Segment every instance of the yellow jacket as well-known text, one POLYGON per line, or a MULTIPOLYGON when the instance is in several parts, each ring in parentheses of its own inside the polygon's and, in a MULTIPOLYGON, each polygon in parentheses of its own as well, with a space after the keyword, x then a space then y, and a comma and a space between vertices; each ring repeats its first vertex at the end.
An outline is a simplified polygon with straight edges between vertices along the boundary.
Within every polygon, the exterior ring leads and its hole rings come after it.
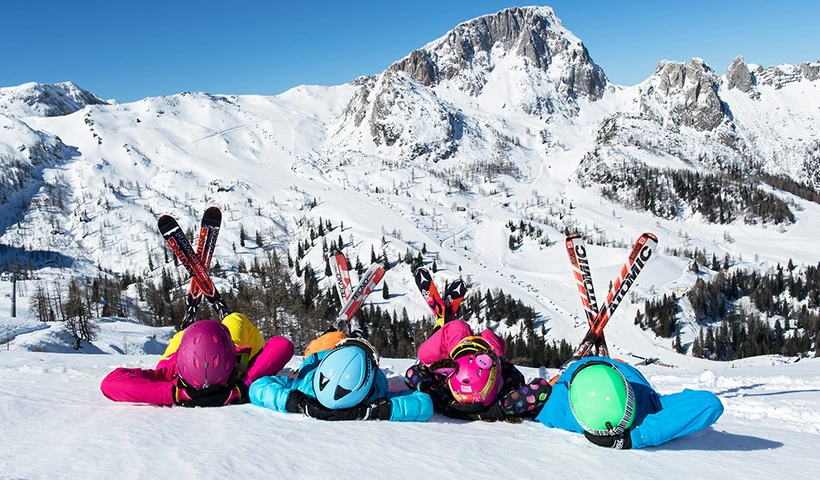
MULTIPOLYGON (((252 324, 246 316, 238 312, 234 312, 224 318, 221 322, 229 329, 234 344, 238 347, 251 347, 250 358, 253 358, 265 344, 265 340, 255 325, 252 324)), ((176 352, 180 345, 185 329, 173 335, 160 361, 167 359, 172 353, 176 352)))

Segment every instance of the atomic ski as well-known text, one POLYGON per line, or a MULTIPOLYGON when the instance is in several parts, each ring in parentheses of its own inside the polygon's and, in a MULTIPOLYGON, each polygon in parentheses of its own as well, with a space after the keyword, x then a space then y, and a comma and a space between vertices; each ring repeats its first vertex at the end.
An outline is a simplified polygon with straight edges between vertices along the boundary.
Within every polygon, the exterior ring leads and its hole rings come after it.
POLYGON ((600 338, 603 330, 607 323, 646 264, 653 254, 658 242, 656 235, 649 233, 644 233, 638 239, 634 245, 626 262, 623 266, 607 295, 606 301, 601 307, 593 323, 582 341, 577 348, 571 360, 588 356, 600 338))
MULTIPOLYGON (((589 327, 592 328, 599 311, 599 309, 594 290, 589 263, 587 256, 586 245, 581 235, 577 233, 568 235, 565 242, 566 249, 571 264, 581 298, 582 303, 589 327)), ((609 357, 608 350, 603 331, 602 331, 595 345, 595 353, 600 356, 609 357)))
POLYGON ((192 277, 191 282, 196 284, 196 287, 208 301, 221 318, 226 317, 230 312, 213 283, 204 264, 191 245, 182 229, 174 218, 168 215, 162 215, 158 221, 158 227, 166 242, 171 249, 192 277))
MULTIPOLYGON (((200 259, 206 270, 210 269, 211 261, 215 248, 221 224, 221 212, 218 207, 212 206, 207 209, 203 215, 199 232, 196 254, 200 259)), ((196 320, 196 314, 204 293, 197 282, 192 281, 189 288, 189 292, 186 298, 186 314, 179 329, 184 329, 196 320)))
POLYGON ((350 322, 353 317, 369 295, 378 285, 385 273, 384 268, 377 264, 372 264, 363 275, 357 287, 353 289, 350 296, 344 304, 333 325, 337 330, 347 333, 350 327, 350 322))
POLYGON ((414 277, 416 285, 431 310, 436 318, 434 329, 444 325, 446 318, 447 310, 445 304, 440 295, 429 271, 425 267, 420 267, 415 272, 414 277))

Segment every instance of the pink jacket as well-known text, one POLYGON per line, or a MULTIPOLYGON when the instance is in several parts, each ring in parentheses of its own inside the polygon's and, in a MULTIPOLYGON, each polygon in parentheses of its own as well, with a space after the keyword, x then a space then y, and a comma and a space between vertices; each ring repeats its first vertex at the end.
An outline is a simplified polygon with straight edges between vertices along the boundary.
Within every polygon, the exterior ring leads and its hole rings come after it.
MULTIPOLYGON (((100 387, 104 395, 113 401, 143 403, 159 405, 175 405, 174 388, 176 384, 176 351, 158 363, 156 369, 118 368, 104 378, 100 387)), ((255 380, 263 376, 276 375, 287 363, 293 355, 294 348, 291 342, 283 337, 275 337, 268 340, 264 346, 250 362, 248 370, 240 380, 248 387, 255 380)))
MULTIPOLYGON (((451 350, 461 342, 466 337, 473 335, 471 328, 467 323, 461 320, 454 320, 445 324, 442 328, 437 331, 419 347, 418 356, 419 361, 425 365, 429 365, 438 360, 444 359, 448 357, 451 350)), ((488 342, 497 355, 501 356, 505 356, 505 344, 502 338, 501 338, 493 332, 485 329, 479 335, 488 342)))

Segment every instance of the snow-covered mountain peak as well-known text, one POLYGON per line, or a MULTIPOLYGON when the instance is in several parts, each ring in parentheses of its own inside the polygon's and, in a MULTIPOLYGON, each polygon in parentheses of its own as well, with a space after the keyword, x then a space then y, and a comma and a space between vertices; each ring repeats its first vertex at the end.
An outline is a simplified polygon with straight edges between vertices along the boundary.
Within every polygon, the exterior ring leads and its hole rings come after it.
POLYGON ((14 87, 8 87, 0 88, 0 113, 18 117, 47 117, 67 115, 82 109, 88 105, 104 105, 109 103, 99 97, 81 88, 72 82, 63 82, 55 84, 42 84, 33 82, 14 87))
POLYGON ((571 98, 583 96, 598 100, 605 92, 608 82, 602 69, 593 62, 582 42, 564 27, 550 7, 514 7, 462 23, 443 36, 391 65, 390 70, 406 72, 424 86, 432 87, 446 80, 450 80, 471 96, 479 96, 490 79, 490 74, 502 58, 511 55, 517 58, 520 64, 532 66, 533 75, 537 72, 544 73, 543 79, 555 84, 555 90, 571 98))

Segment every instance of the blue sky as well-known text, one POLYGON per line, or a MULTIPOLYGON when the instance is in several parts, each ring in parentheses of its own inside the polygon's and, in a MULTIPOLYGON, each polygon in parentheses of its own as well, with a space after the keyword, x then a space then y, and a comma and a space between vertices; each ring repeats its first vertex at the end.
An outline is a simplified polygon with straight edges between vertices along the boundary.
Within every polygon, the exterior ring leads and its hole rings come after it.
MULTIPOLYGON (((104 98, 127 102, 149 97, 197 90, 211 93, 275 95, 299 84, 339 85, 360 76, 379 73, 410 51, 440 37, 461 22, 509 7, 534 4, 487 0, 273 1, 197 1, 111 0, 39 1, 0 0, 3 24, 0 30, 0 86, 13 86, 28 82, 53 83, 70 80, 104 98)), ((566 27, 583 41, 593 59, 616 85, 633 85, 650 77, 660 59, 683 61, 700 56, 721 75, 734 57, 742 54, 747 62, 765 66, 820 60, 820 1, 697 0, 653 1, 555 0, 540 4, 552 6, 566 27)))

